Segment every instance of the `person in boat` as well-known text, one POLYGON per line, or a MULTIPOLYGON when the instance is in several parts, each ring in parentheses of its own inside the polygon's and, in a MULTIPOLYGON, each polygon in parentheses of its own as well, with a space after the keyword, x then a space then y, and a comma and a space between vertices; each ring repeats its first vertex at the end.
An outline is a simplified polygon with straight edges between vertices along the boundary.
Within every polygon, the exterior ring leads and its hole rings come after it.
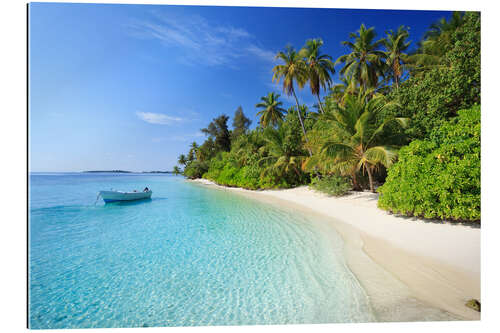
POLYGON ((148 192, 149 190, 148 186, 147 188, 146 186, 143 191, 144 192, 148 192))

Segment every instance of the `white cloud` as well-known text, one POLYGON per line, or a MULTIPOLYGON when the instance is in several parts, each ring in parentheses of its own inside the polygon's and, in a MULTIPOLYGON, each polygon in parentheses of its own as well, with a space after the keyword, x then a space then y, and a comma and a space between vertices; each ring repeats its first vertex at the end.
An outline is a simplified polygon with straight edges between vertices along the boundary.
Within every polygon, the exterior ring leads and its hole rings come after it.
POLYGON ((205 136, 202 132, 198 131, 198 132, 186 134, 184 135, 176 135, 168 137, 160 137, 152 138, 152 142, 156 143, 168 141, 182 142, 186 142, 194 140, 196 138, 203 137, 205 136))
POLYGON ((258 57, 267 62, 274 63, 276 63, 275 57, 276 53, 269 50, 264 49, 252 44, 247 47, 246 50, 250 53, 258 57))
POLYGON ((216 28, 216 30, 224 34, 226 34, 235 38, 245 38, 252 37, 252 35, 245 30, 243 29, 231 27, 220 27, 216 28))
POLYGON ((143 112, 136 112, 136 114, 140 119, 144 121, 152 124, 169 125, 173 123, 180 122, 184 120, 183 118, 169 116, 164 114, 159 113, 143 112))
POLYGON ((129 26, 134 37, 155 39, 167 45, 181 50, 184 54, 178 60, 188 65, 199 64, 210 66, 226 65, 235 67, 235 60, 243 58, 251 58, 266 62, 274 62, 274 52, 265 49, 257 45, 254 36, 244 29, 228 25, 219 25, 211 23, 201 16, 176 16, 157 12, 154 19, 150 21, 136 21, 129 26))

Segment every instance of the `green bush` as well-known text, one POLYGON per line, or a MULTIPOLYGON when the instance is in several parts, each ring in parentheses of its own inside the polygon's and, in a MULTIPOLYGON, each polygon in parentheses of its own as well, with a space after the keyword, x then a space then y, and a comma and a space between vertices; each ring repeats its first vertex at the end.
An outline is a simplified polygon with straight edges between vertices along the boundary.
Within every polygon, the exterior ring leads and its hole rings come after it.
POLYGON ((316 190, 327 194, 331 196, 341 196, 347 194, 349 190, 351 190, 352 186, 349 178, 336 175, 328 175, 321 178, 314 178, 311 183, 311 187, 316 190))
POLYGON ((433 131, 429 139, 413 141, 410 145, 402 148, 399 154, 399 161, 389 169, 386 183, 378 189, 381 194, 378 204, 380 208, 403 215, 466 221, 479 221, 481 216, 480 211, 480 107, 476 106, 469 109, 458 111, 458 116, 444 123, 440 128, 433 131))
POLYGON ((236 139, 229 152, 221 152, 209 161, 207 171, 203 174, 203 178, 211 180, 221 185, 254 189, 288 188, 309 182, 309 176, 300 169, 300 163, 284 165, 283 161, 288 162, 293 161, 292 157, 299 159, 305 153, 301 151, 301 131, 299 121, 290 116, 290 123, 282 124, 283 128, 277 129, 256 129, 247 134, 242 134, 236 139), (276 135, 264 135, 264 130, 276 135))
POLYGON ((259 188, 260 170, 255 170, 252 165, 244 166, 238 166, 237 161, 233 159, 233 154, 225 152, 210 160, 208 171, 203 176, 203 178, 211 180, 221 185, 246 188, 247 189, 255 189, 259 188))
POLYGON ((186 178, 192 179, 201 178, 204 173, 208 170, 208 166, 206 162, 193 161, 186 165, 186 166, 183 173, 186 178))

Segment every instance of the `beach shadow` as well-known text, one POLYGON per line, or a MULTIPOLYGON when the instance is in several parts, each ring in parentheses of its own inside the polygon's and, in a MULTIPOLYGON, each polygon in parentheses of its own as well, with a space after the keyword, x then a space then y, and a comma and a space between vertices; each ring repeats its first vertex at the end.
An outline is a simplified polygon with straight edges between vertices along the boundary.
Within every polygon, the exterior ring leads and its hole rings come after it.
POLYGON ((362 191, 351 191, 346 195, 349 196, 349 199, 357 200, 372 201, 377 201, 379 198, 379 193, 375 193, 362 191))
POLYGON ((452 226, 465 226, 476 229, 481 229, 481 224, 479 220, 479 222, 459 221, 443 220, 433 219, 429 219, 421 217, 409 216, 391 213, 392 212, 385 212, 388 214, 405 220, 409 222, 418 222, 425 223, 440 224, 444 224, 452 226))

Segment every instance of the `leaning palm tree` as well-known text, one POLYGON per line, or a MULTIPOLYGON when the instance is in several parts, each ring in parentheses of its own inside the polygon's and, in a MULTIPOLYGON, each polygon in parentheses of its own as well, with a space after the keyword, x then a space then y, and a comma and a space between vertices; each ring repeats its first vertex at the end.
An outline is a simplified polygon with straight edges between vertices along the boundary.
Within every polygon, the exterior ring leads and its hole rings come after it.
POLYGON ((174 175, 178 175, 182 172, 180 168, 178 166, 174 166, 173 169, 173 171, 172 171, 174 175))
POLYGON ((307 40, 306 44, 300 52, 301 56, 305 58, 308 73, 307 77, 312 94, 316 96, 318 101, 318 105, 322 113, 324 112, 320 97, 320 92, 321 88, 326 90, 333 82, 331 75, 335 73, 334 64, 331 59, 331 56, 325 54, 321 54, 320 49, 323 44, 322 39, 311 39, 307 40))
POLYGON ((371 99, 367 98, 372 95, 373 91, 368 90, 356 96, 352 95, 346 96, 345 105, 337 105, 335 110, 322 116, 324 121, 328 123, 333 129, 334 137, 323 143, 318 156, 309 160, 305 168, 312 168, 323 159, 332 161, 330 167, 332 172, 338 172, 343 175, 351 175, 354 184, 357 188, 356 173, 361 170, 368 174, 370 189, 374 193, 373 171, 381 165, 387 167, 391 166, 397 155, 396 147, 387 144, 389 140, 386 130, 391 123, 406 127, 408 120, 404 118, 387 118, 381 123, 377 123, 377 115, 383 110, 396 104, 392 102, 388 102, 385 96, 376 93, 371 99))
MULTIPOLYGON (((297 109, 299 109, 299 102, 295 92, 294 83, 296 82, 299 88, 303 87, 307 81, 308 73, 305 62, 292 46, 287 46, 285 52, 280 51, 275 58, 284 62, 283 64, 277 65, 273 68, 273 82, 279 83, 282 78, 283 82, 283 90, 287 96, 293 95, 296 102, 297 109)), ((302 129, 305 141, 308 141, 306 132, 302 118, 299 112, 299 119, 302 129)), ((309 150, 309 154, 312 155, 312 154, 309 150)))
POLYGON ((376 87, 378 82, 379 76, 383 76, 383 65, 381 60, 384 56, 384 52, 377 49, 383 44, 383 39, 375 41, 376 33, 373 26, 367 29, 363 23, 357 33, 350 33, 349 37, 354 41, 345 41, 341 43, 347 46, 351 49, 351 53, 341 56, 336 60, 335 65, 343 62, 343 66, 340 71, 343 76, 355 78, 358 82, 365 90, 369 87, 376 87))
POLYGON ((266 127, 269 125, 275 126, 283 120, 284 114, 287 111, 281 107, 283 103, 277 99, 281 96, 273 92, 269 92, 267 96, 261 97, 261 102, 255 106, 262 109, 256 114, 260 116, 260 123, 262 127, 266 127))
POLYGON ((178 164, 182 165, 186 165, 187 161, 186 156, 183 154, 181 154, 178 159, 178 164))
POLYGON ((393 81, 397 89, 399 88, 399 84, 401 76, 403 75, 404 63, 407 57, 407 54, 403 52, 406 51, 410 45, 410 42, 406 42, 406 40, 409 36, 408 32, 404 26, 400 26, 397 31, 389 30, 391 31, 386 32, 387 36, 384 41, 384 45, 386 49, 385 56, 386 60, 386 64, 392 73, 393 75, 393 81))

